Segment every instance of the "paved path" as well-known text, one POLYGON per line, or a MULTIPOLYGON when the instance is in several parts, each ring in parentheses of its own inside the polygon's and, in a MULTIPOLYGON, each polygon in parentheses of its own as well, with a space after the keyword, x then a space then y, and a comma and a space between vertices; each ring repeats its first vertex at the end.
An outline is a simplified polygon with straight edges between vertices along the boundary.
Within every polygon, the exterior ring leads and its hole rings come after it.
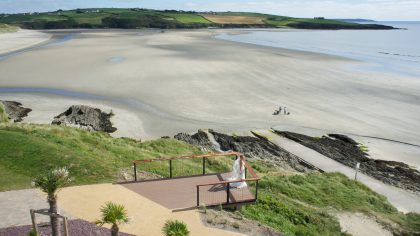
MULTIPOLYGON (((31 225, 30 209, 44 209, 48 208, 48 204, 46 200, 46 195, 37 189, 26 189, 22 190, 16 190, 12 191, 0 192, 0 228, 4 228, 14 226, 27 225, 31 225)), ((49 217, 37 214, 36 217, 37 223, 45 222, 49 222, 49 217)), ((59 208, 59 211, 70 219, 74 219, 69 214, 59 208)))
MULTIPOLYGON (((27 189, 25 190, 18 190, 14 191, 0 192, 0 228, 19 225, 27 225, 31 224, 29 209, 38 209, 47 208, 48 206, 46 199, 39 190, 33 189, 27 189)), ((37 217, 38 222, 44 222, 49 219, 40 216, 40 218, 37 217)))
MULTIPOLYGON (((260 134, 270 139, 270 141, 319 168, 327 172, 341 172, 350 178, 354 178, 355 173, 354 169, 344 165, 317 152, 298 143, 289 139, 280 136, 273 133, 269 130, 258 130, 254 133, 260 134)), ((376 192, 387 197, 390 203, 394 205, 399 210, 403 212, 413 212, 420 213, 420 197, 416 195, 395 187, 385 184, 382 182, 363 174, 359 173, 357 179, 376 192)))

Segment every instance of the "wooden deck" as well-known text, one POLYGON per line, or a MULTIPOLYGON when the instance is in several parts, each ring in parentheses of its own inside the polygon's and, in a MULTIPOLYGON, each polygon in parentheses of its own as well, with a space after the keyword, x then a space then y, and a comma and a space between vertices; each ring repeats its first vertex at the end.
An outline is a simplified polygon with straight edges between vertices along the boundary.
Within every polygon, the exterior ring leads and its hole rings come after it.
MULTIPOLYGON (((196 207, 197 203, 197 185, 201 184, 214 183, 220 181, 224 181, 228 174, 229 173, 213 174, 166 179, 153 180, 138 182, 124 183, 121 185, 159 204, 169 209, 183 209, 196 207)), ((213 205, 225 204, 229 201, 230 204, 234 204, 242 202, 251 202, 255 201, 255 197, 248 187, 242 188, 230 188, 229 200, 228 200, 226 184, 216 184, 218 185, 202 186, 200 188, 200 204, 213 205)))

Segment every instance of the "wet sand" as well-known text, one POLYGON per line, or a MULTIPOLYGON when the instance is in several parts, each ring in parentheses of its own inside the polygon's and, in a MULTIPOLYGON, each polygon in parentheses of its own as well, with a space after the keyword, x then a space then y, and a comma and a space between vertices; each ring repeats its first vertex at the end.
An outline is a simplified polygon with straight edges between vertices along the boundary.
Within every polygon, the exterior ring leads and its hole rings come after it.
MULTIPOLYGON (((168 31, 164 33, 144 34, 140 31, 118 31, 83 31, 68 41, 28 51, 0 61, 0 88, 49 88, 97 95, 105 99, 98 103, 106 104, 110 109, 119 109, 127 111, 142 121, 135 125, 139 137, 151 138, 183 132, 192 132, 200 128, 211 128, 226 132, 250 130, 275 126, 308 127, 340 133, 349 133, 386 138, 420 145, 420 123, 418 119, 420 112, 420 80, 375 72, 355 72, 350 68, 360 62, 325 55, 223 41, 211 37, 219 31, 204 30, 190 31, 168 31), (288 107, 291 115, 272 116, 273 111, 280 105, 288 107)), ((16 100, 25 103, 31 103, 31 96, 47 96, 42 93, 6 93, 2 91, 0 99, 16 100)), ((50 107, 46 105, 42 108, 46 112, 60 114, 63 105, 50 107)), ((52 104, 62 103, 75 97, 60 95, 61 99, 51 99, 52 104)), ((122 130, 130 129, 131 122, 122 130)), ((89 97, 82 100, 93 102, 89 97)), ((29 113, 28 121, 34 120, 29 113)))
POLYGON ((17 32, 9 33, 0 33, 0 55, 9 52, 17 50, 35 45, 39 44, 48 40, 51 38, 51 35, 37 31, 19 29, 17 32))

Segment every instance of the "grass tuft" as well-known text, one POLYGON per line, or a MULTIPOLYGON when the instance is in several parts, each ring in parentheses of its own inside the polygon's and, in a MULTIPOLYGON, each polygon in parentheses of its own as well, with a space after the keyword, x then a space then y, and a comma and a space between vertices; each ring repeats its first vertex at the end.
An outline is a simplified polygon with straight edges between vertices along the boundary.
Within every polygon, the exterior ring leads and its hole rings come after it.
POLYGON ((6 114, 4 106, 2 102, 0 102, 0 123, 8 123, 9 121, 7 113, 6 114))

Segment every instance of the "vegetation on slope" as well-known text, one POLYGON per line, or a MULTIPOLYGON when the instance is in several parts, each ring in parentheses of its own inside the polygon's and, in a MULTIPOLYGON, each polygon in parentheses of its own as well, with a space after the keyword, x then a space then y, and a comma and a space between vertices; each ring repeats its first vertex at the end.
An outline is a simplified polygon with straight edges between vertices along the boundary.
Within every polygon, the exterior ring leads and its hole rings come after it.
POLYGON ((220 27, 286 27, 312 29, 392 29, 392 27, 372 24, 362 24, 352 23, 334 20, 297 18, 256 13, 232 12, 206 13, 169 10, 162 11, 146 9, 133 8, 129 9, 107 8, 100 8, 96 9, 81 9, 40 13, 4 14, 0 14, 0 22, 16 25, 24 28, 35 29, 79 28, 187 28, 220 27))
MULTIPOLYGON (((135 160, 194 154, 202 153, 198 148, 174 139, 160 139, 141 143, 135 140, 123 138, 112 138, 108 134, 99 132, 90 132, 68 127, 47 125, 1 124, 0 129, 0 191, 28 188, 32 179, 47 170, 66 165, 75 179, 72 184, 77 185, 117 181, 122 169, 131 172, 131 161, 135 160)), ((339 223, 334 213, 338 211, 363 212, 376 218, 395 233, 401 235, 412 235, 420 232, 420 215, 411 213, 405 215, 399 212, 382 196, 377 194, 362 184, 337 173, 316 173, 301 175, 285 175, 273 165, 259 160, 250 162, 262 178, 259 187, 259 199, 257 204, 243 207, 240 213, 245 217, 270 226, 287 235, 345 235, 341 230, 339 223)), ((201 160, 184 160, 181 162, 173 162, 174 176, 188 174, 199 174, 201 170, 201 160)), ((209 160, 207 167, 208 172, 228 171, 232 164, 230 159, 217 159, 209 160)), ((138 166, 140 170, 166 176, 168 171, 168 163, 164 162, 163 165, 138 166)))
MULTIPOLYGON (((118 181, 122 170, 132 173, 132 160, 138 160, 194 154, 202 153, 198 148, 174 139, 160 139, 141 143, 135 140, 124 138, 112 138, 108 134, 99 132, 90 132, 68 127, 45 125, 20 125, 10 124, 8 125, 0 125, 0 191, 16 189, 29 188, 33 178, 49 169, 67 166, 75 179, 72 184, 76 185, 118 181)), ((184 160, 182 161, 173 161, 174 175, 201 173, 201 160, 184 160)), ((158 162, 151 165, 139 165, 139 170, 143 170, 164 176, 168 176, 168 162, 158 162)), ((222 170, 227 172, 231 164, 211 159, 207 165, 208 173, 222 170)))
POLYGON ((0 102, 0 123, 8 123, 9 119, 8 121, 8 115, 6 114, 4 106, 2 102, 0 102))
POLYGON ((12 26, 6 24, 0 23, 0 33, 16 32, 18 29, 18 27, 12 26))
POLYGON ((420 222, 420 215, 411 213, 405 215, 399 212, 382 196, 374 192, 364 185, 359 182, 352 180, 341 174, 337 173, 330 173, 316 174, 312 174, 285 176, 266 176, 260 181, 259 198, 258 204, 247 206, 242 209, 242 213, 247 217, 261 222, 275 228, 286 235, 338 235, 342 234, 337 219, 331 215, 331 212, 340 211, 362 212, 373 216, 397 234, 407 234, 409 235, 420 232, 420 224, 412 222, 420 222), (395 222, 398 226, 392 226, 388 222, 395 222))

